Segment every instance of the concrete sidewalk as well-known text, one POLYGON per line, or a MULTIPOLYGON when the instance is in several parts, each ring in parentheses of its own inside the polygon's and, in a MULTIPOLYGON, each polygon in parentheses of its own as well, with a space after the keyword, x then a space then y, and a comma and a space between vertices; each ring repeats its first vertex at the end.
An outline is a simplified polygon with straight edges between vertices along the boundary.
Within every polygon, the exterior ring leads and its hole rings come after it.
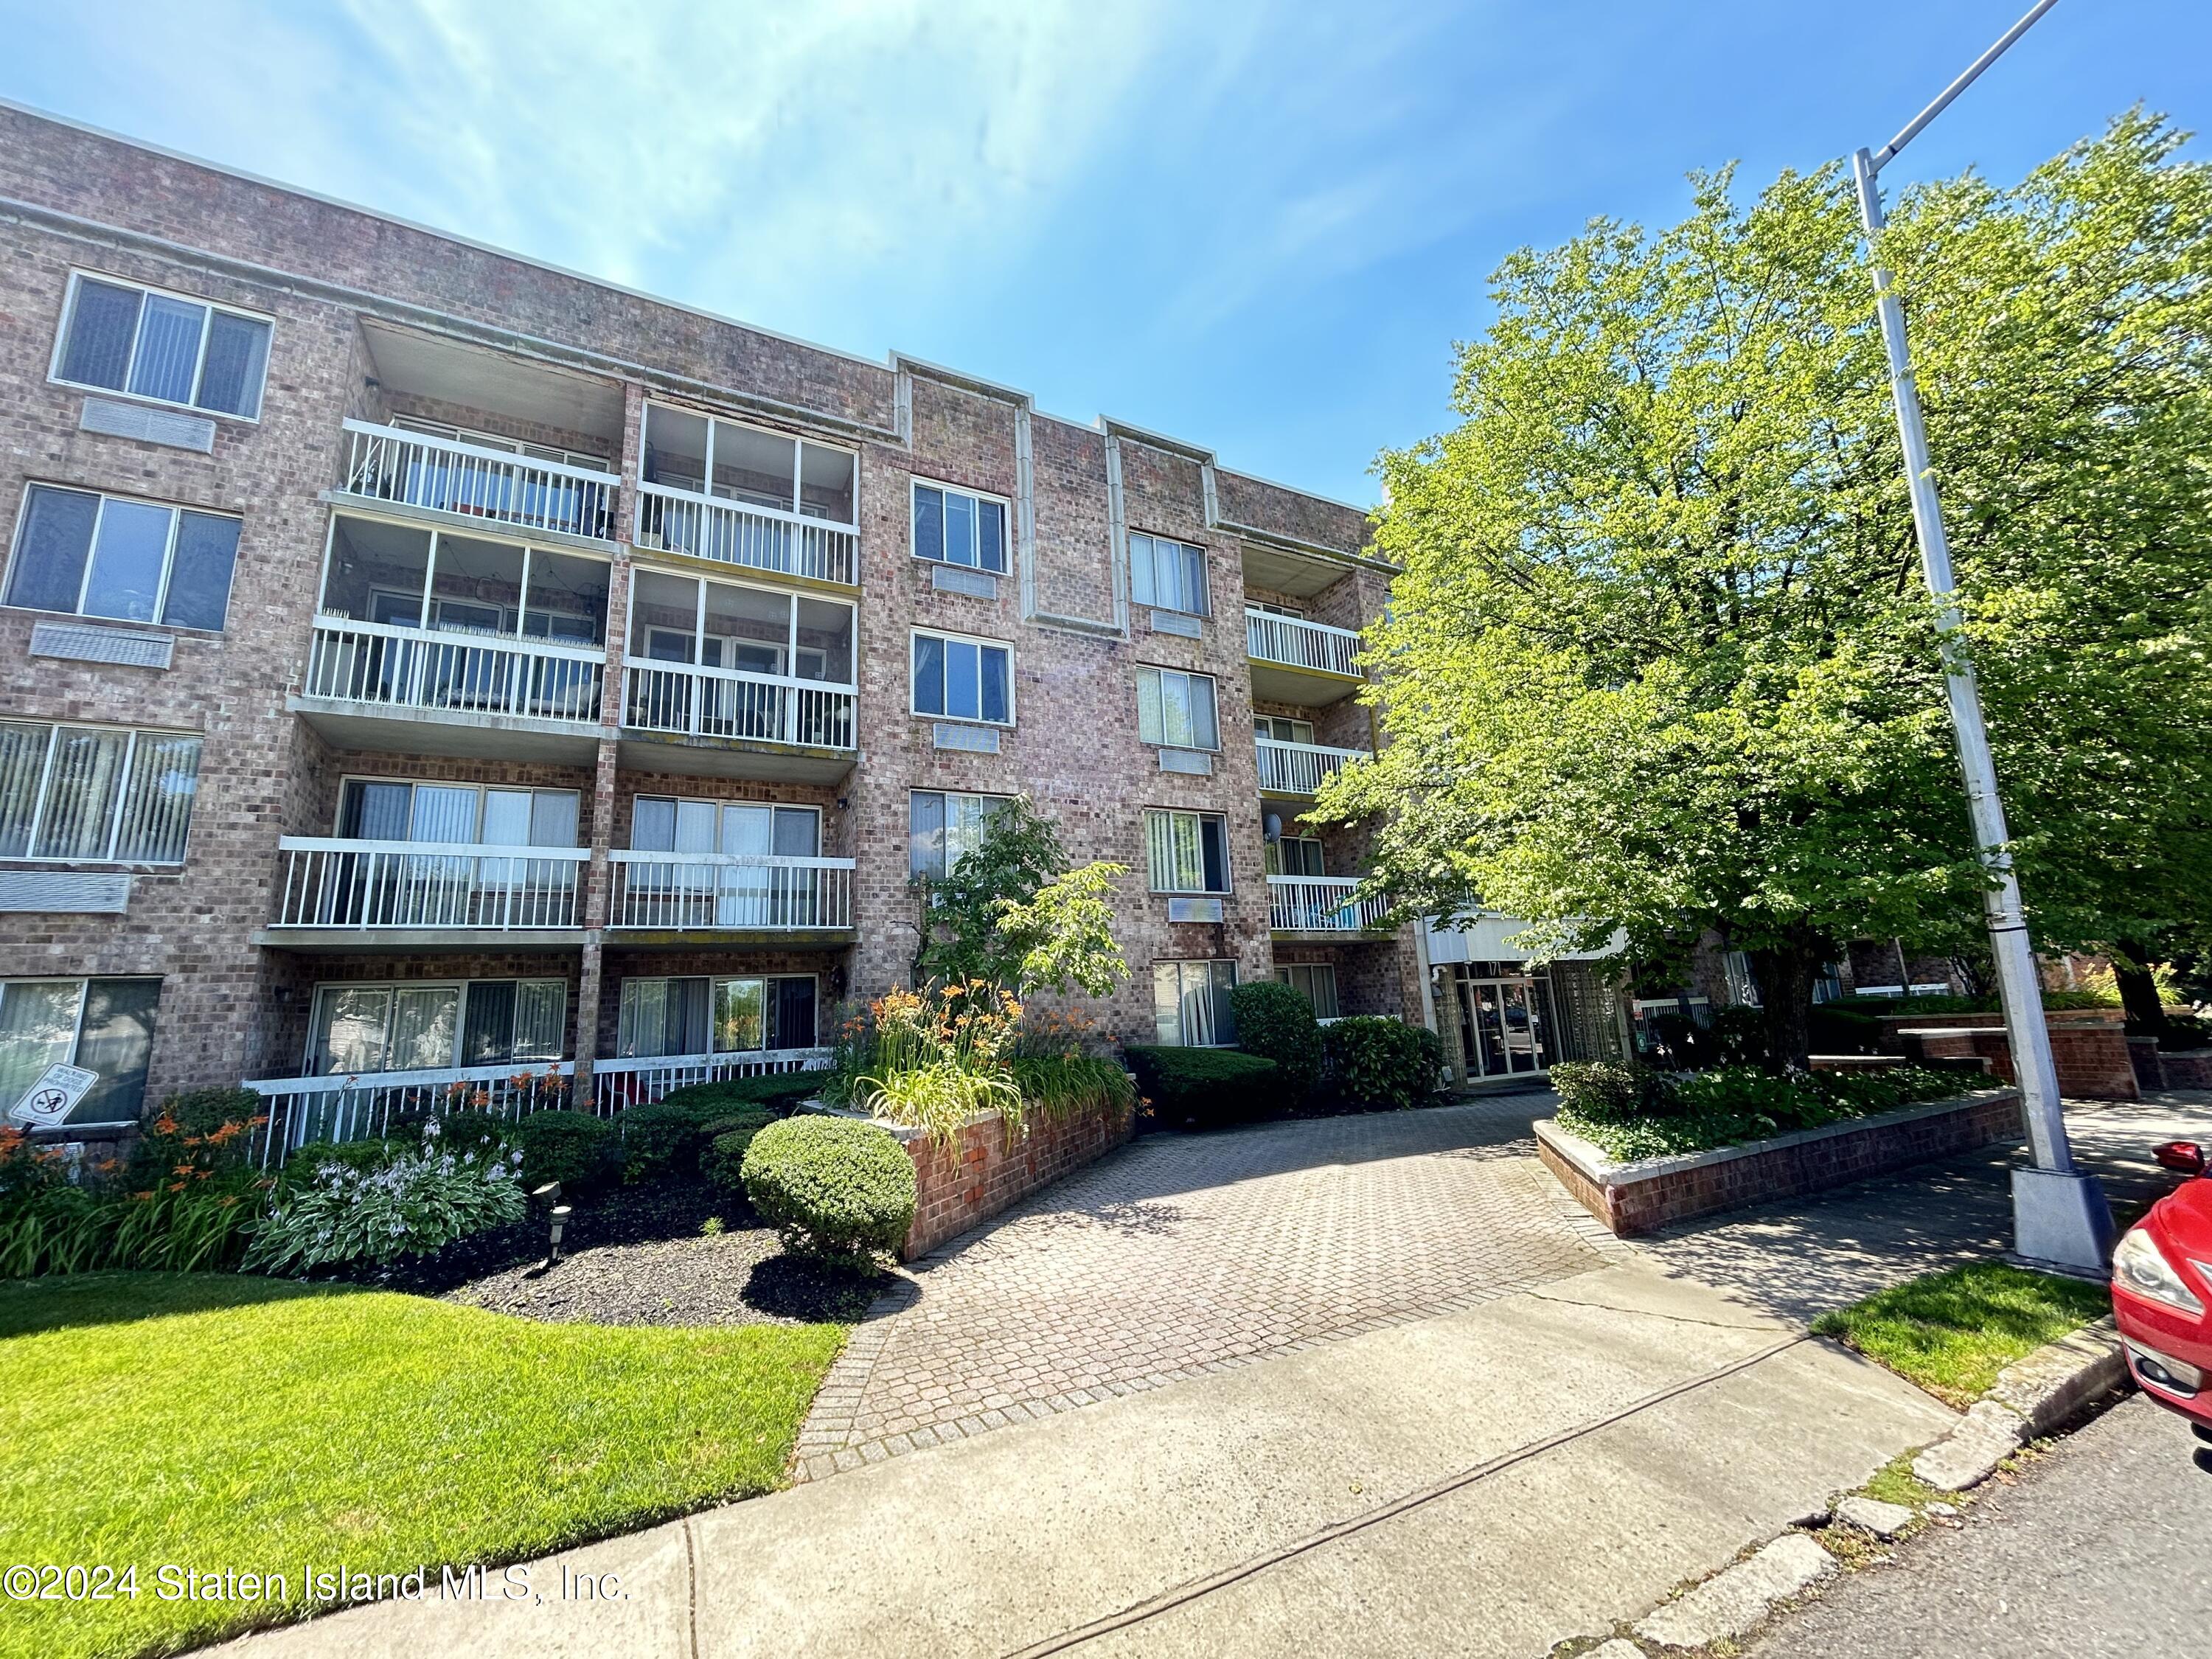
POLYGON ((1556 1641, 1643 1613, 1682 1578, 1706 1572, 1949 1425, 1951 1414, 1898 1378, 1707 1288, 1636 1265, 1585 1272, 1465 1312, 1407 1323, 1004 1430, 532 1564, 535 1601, 398 1604, 358 1609, 230 1644, 241 1659, 343 1655, 893 1656, 1048 1653, 1542 1656, 1556 1641), (562 1600, 573 1575, 611 1573, 623 1600, 562 1600))

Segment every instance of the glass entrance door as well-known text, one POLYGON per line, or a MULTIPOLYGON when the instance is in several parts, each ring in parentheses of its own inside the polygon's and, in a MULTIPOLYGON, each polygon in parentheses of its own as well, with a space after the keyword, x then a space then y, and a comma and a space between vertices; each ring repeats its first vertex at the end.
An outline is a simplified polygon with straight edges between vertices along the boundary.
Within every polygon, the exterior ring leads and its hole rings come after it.
POLYGON ((1486 1078, 1534 1073, 1549 1063, 1540 1003, 1529 976, 1499 974, 1493 969, 1493 976, 1455 978, 1463 1051, 1469 1078, 1486 1078))

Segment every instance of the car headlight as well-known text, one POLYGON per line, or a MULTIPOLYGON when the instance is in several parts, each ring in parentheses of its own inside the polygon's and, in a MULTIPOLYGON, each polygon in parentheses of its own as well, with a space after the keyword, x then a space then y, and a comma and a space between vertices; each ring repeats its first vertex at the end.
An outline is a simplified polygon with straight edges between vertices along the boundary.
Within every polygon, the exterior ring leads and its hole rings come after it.
POLYGON ((2139 1225, 2124 1236, 2112 1255, 2112 1279, 2138 1295, 2195 1316, 2203 1314, 2203 1305, 2166 1260, 2145 1229, 2139 1225))

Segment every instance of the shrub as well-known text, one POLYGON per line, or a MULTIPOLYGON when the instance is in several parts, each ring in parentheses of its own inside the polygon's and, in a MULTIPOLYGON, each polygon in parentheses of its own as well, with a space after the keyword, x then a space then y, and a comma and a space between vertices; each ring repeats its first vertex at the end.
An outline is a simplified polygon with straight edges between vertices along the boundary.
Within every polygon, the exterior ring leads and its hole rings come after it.
POLYGON ((773 1109, 786 1116, 801 1103, 817 1095, 828 1079, 828 1073, 819 1071, 772 1073, 729 1079, 689 1085, 669 1091, 660 1103, 665 1105, 729 1109, 732 1115, 738 1109, 757 1106, 773 1109))
POLYGON ((1236 1050, 1131 1044, 1124 1050, 1139 1092, 1151 1101, 1161 1122, 1203 1127, 1262 1116, 1274 1103, 1279 1067, 1273 1060, 1236 1050))
POLYGON ((207 1135, 230 1123, 247 1125, 264 1115, 262 1096, 252 1090, 232 1087, 209 1087, 179 1092, 165 1100, 161 1115, 173 1121, 185 1133, 207 1135))
POLYGON ((1747 1066, 1721 1067, 1701 1073, 1656 1073, 1640 1067, 1578 1063, 1551 1068, 1562 1102, 1557 1115, 1560 1127, 1593 1142, 1615 1158, 1635 1160, 1724 1146, 1892 1109, 1915 1101, 1954 1097, 1972 1084, 1957 1074, 1924 1066, 1898 1067, 1879 1073, 1782 1074, 1747 1066))
POLYGON ((1562 1109, 1601 1117, 1623 1117, 1639 1112, 1658 1114, 1671 1109, 1672 1102, 1664 1098, 1660 1081, 1662 1075, 1645 1066, 1598 1061, 1555 1063, 1549 1070, 1550 1083, 1559 1098, 1562 1109))
POLYGON ((276 1273, 304 1273, 320 1267, 360 1261, 388 1262, 402 1255, 432 1251, 471 1233, 520 1219, 527 1210, 514 1153, 449 1151, 435 1135, 426 1135, 418 1147, 401 1151, 379 1168, 362 1170, 335 1161, 322 1164, 305 1182, 290 1186, 272 1214, 258 1224, 245 1258, 246 1268, 276 1273))
POLYGON ((1765 1015, 1761 1008, 1732 1005, 1711 1011, 1708 1041, 1723 1065, 1756 1065, 1766 1062, 1769 1048, 1765 1015))
POLYGON ((701 1157, 701 1172, 715 1186, 740 1194, 744 1191, 742 1165, 753 1139, 769 1125, 782 1121, 776 1113, 765 1108, 716 1121, 708 1127, 708 1141, 701 1157))
POLYGON ((781 1228, 791 1248, 834 1261, 864 1264, 878 1251, 896 1251, 911 1225, 919 1198, 913 1161, 896 1140, 880 1127, 847 1118, 802 1115, 766 1126, 755 1135, 741 1162, 740 1176, 748 1200, 763 1218, 781 1228))
POLYGON ((550 1109, 528 1114, 514 1125, 514 1142, 520 1159, 520 1176, 525 1188, 532 1188, 556 1181, 569 1190, 587 1187, 606 1171, 615 1133, 612 1123, 590 1114, 569 1109, 550 1109))
POLYGON ((1240 1046, 1247 1053, 1275 1060, 1284 1106, 1294 1110, 1304 1104, 1320 1082, 1323 1066, 1322 1030, 1306 996, 1285 982, 1262 981, 1237 985, 1228 992, 1240 1046))
POLYGON ((1418 1104, 1434 1091, 1437 1083, 1414 1028, 1395 1018, 1355 1017, 1337 1021, 1323 1029, 1323 1045, 1332 1089, 1349 1109, 1358 1111, 1403 1109, 1418 1104))

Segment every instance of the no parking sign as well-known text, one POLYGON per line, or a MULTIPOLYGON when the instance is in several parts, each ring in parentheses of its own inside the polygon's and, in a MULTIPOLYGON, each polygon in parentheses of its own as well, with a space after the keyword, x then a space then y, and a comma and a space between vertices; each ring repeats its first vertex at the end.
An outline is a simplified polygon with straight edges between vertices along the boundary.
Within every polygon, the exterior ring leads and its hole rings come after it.
POLYGON ((8 1121, 27 1128, 52 1127, 63 1121, 99 1079, 97 1073, 71 1065, 58 1063, 52 1065, 8 1112, 8 1121))

